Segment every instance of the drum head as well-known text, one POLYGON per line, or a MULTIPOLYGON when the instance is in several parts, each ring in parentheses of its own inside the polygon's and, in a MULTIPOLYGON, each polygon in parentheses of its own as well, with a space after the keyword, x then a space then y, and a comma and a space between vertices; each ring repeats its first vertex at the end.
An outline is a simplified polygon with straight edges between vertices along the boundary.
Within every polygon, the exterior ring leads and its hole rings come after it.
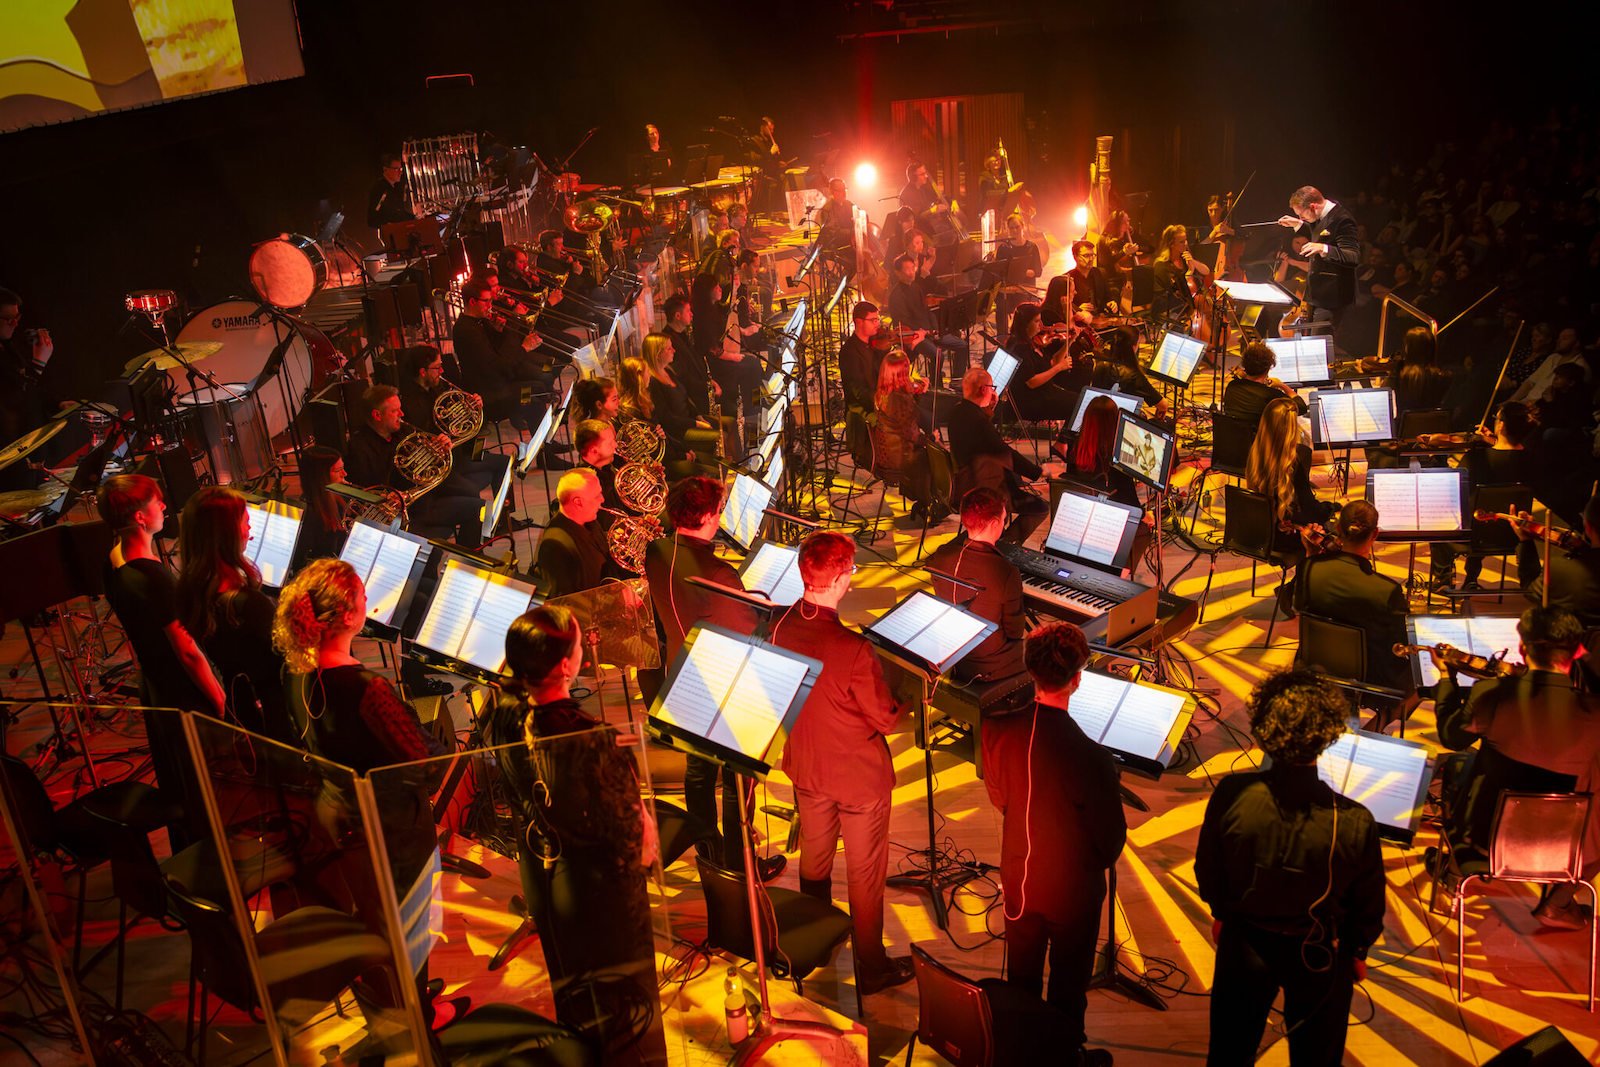
POLYGON ((257 245, 250 256, 249 270, 252 286, 264 302, 280 308, 303 308, 320 289, 326 280, 326 259, 316 242, 302 235, 286 235, 257 245))

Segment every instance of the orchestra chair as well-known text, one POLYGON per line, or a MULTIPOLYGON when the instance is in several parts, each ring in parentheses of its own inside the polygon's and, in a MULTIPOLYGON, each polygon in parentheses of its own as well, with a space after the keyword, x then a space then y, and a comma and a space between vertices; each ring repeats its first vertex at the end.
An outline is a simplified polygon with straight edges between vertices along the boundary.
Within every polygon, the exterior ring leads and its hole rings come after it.
MULTIPOLYGON (((833 904, 793 890, 762 885, 771 908, 762 915, 763 948, 769 971, 777 978, 790 980, 797 994, 804 995, 802 979, 828 962, 838 947, 850 938, 852 926, 849 915, 833 904)), ((703 948, 720 950, 749 961, 755 958, 745 873, 727 870, 701 856, 696 859, 706 908, 707 934, 703 948)), ((859 974, 855 975, 858 1018, 862 1015, 859 974)))
POLYGON ((1589 1062, 1558 1028, 1552 1024, 1518 1041, 1484 1063, 1481 1067, 1589 1067, 1589 1062))
POLYGON ((929 499, 926 506, 923 525, 916 552, 917 559, 921 561, 928 530, 934 521, 933 516, 935 509, 942 510, 946 514, 957 509, 952 497, 954 482, 954 465, 950 452, 936 441, 930 438, 925 446, 928 469, 928 491, 929 499))
MULTIPOLYGON (((1224 488, 1224 523, 1223 538, 1218 550, 1246 557, 1251 560, 1251 596, 1255 596, 1257 564, 1266 563, 1279 567, 1286 578, 1292 555, 1273 549, 1276 525, 1270 501, 1265 495, 1229 483, 1224 488)), ((1216 553, 1212 553, 1206 586, 1201 599, 1200 618, 1203 619, 1216 566, 1216 553)), ((1275 595, 1264 646, 1269 647, 1279 607, 1278 599, 1275 595)))
POLYGON ((1423 434, 1451 433, 1450 413, 1447 409, 1434 408, 1432 409, 1412 409, 1401 413, 1395 432, 1399 440, 1411 440, 1423 434))
MULTIPOLYGON (((1447 874, 1458 881, 1453 908, 1457 927, 1456 1002, 1462 1002, 1466 937, 1464 922, 1464 901, 1469 884, 1474 881, 1579 886, 1589 889, 1591 906, 1587 987, 1587 1010, 1594 1013, 1597 926, 1593 906, 1600 904, 1595 885, 1582 877, 1582 843, 1593 795, 1586 793, 1536 793, 1506 792, 1499 797, 1487 858, 1463 857, 1448 847, 1448 837, 1441 835, 1447 874)), ((1437 896, 1438 879, 1433 890, 1437 896)))
POLYGON ((1058 1058, 1067 1043, 1066 1020, 1056 1008, 999 978, 970 979, 934 959, 924 947, 914 944, 911 948, 919 1001, 919 1021, 906 1050, 905 1067, 911 1064, 918 1039, 954 1067, 1006 1067, 1036 1064, 1058 1058))
POLYGON ((1155 287, 1153 265, 1133 265, 1130 269, 1130 317, 1146 317, 1150 315, 1155 295, 1155 287))
POLYGON ((510 1063, 530 1067, 547 1064, 551 1067, 600 1067, 599 1053, 577 1032, 570 1027, 513 1004, 490 1003, 477 1006, 437 1032, 439 1043, 448 1063, 510 1063))
MULTIPOLYGON (((1408 694, 1394 688, 1373 684, 1370 680, 1365 633, 1359 627, 1301 611, 1299 641, 1295 653, 1294 663, 1297 668, 1309 669, 1321 674, 1351 697, 1353 707, 1358 711, 1362 697, 1377 698, 1386 713, 1390 705, 1404 702, 1408 694)), ((1404 730, 1404 717, 1401 717, 1401 737, 1404 730)))
POLYGON ((1248 454, 1259 428, 1259 422, 1230 416, 1218 412, 1212 416, 1212 453, 1209 465, 1202 473, 1200 483, 1195 495, 1196 505, 1189 529, 1192 536, 1204 500, 1207 484, 1213 473, 1244 482, 1248 454))
POLYGON ((234 920, 225 907, 185 892, 182 887, 169 880, 165 888, 174 913, 184 922, 191 944, 191 966, 184 1050, 193 1048, 195 1025, 199 1019, 197 1063, 206 1063, 207 1034, 210 1028, 209 998, 212 994, 253 1017, 294 1001, 307 1005, 306 1020, 337 1000, 359 975, 371 968, 393 967, 394 961, 389 942, 371 931, 367 923, 346 913, 321 906, 305 906, 269 922, 255 934, 256 954, 272 1005, 261 1005, 251 975, 250 961, 234 920), (197 1016, 195 992, 197 984, 200 992, 197 1016))
MULTIPOLYGON (((1511 524, 1499 520, 1480 522, 1470 516, 1480 509, 1499 514, 1513 514, 1533 511, 1534 495, 1531 487, 1519 484, 1505 485, 1478 485, 1473 487, 1470 496, 1468 538, 1465 554, 1498 558, 1500 562, 1500 582, 1497 589, 1469 591, 1455 587, 1440 594, 1449 602, 1459 607, 1460 602, 1492 597, 1503 603, 1511 559, 1516 553, 1519 541, 1511 524)), ((1432 604, 1433 588, 1429 583, 1428 604, 1432 604)))

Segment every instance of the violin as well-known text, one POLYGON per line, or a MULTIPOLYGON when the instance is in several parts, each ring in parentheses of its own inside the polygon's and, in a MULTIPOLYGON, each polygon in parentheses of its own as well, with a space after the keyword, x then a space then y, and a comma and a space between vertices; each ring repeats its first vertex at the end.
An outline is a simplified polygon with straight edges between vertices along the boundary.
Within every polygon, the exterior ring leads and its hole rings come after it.
POLYGON ((1402 658, 1412 655, 1431 653, 1440 661, 1441 666, 1450 671, 1462 673, 1479 680, 1518 677, 1526 673, 1528 668, 1526 663, 1506 661, 1504 650, 1492 656, 1483 656, 1443 643, 1431 646, 1426 645, 1397 643, 1392 648, 1395 655, 1402 658))
POLYGON ((1316 555, 1330 554, 1341 550, 1342 542, 1338 535, 1325 529, 1319 524, 1315 523, 1300 525, 1285 520, 1279 523, 1281 531, 1298 534, 1307 547, 1309 554, 1316 555))
POLYGON ((1473 517, 1476 522, 1506 521, 1515 529, 1532 538, 1543 540, 1548 536, 1555 545, 1565 551, 1574 551, 1588 546, 1588 541, 1584 535, 1572 530, 1556 530, 1527 516, 1493 512, 1485 509, 1474 510, 1473 517))

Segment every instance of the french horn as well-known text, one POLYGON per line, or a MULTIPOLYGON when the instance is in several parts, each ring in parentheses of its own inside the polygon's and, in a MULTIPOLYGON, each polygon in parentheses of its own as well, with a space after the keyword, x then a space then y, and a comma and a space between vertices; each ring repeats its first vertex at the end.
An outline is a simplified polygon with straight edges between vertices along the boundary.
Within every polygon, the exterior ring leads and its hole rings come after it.
POLYGON ((451 387, 442 391, 435 399, 432 406, 432 418, 439 431, 450 438, 453 446, 458 446, 478 435, 483 424, 483 409, 481 403, 465 391, 451 387))
POLYGON ((376 501, 359 503, 349 510, 347 517, 349 523, 364 519, 384 525, 406 518, 416 501, 443 482, 450 474, 452 467, 452 446, 449 442, 440 440, 440 435, 429 433, 409 424, 401 424, 405 434, 396 445, 393 460, 395 469, 411 486, 406 490, 383 485, 366 487, 366 491, 378 497, 376 501))

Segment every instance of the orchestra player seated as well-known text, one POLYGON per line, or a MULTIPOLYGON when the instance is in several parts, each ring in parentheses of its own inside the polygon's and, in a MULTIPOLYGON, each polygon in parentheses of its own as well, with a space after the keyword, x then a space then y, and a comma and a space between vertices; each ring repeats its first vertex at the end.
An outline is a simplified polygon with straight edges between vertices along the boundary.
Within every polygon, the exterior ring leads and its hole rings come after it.
POLYGON ((1325 523, 1338 507, 1335 502, 1318 500, 1310 480, 1312 453, 1299 422, 1296 403, 1284 396, 1269 402, 1263 412, 1262 419, 1246 460, 1246 483, 1248 488, 1267 497, 1276 523, 1273 550, 1288 556, 1298 556, 1301 551, 1300 539, 1292 528, 1325 523))
POLYGON ((1091 373, 1090 360, 1076 360, 1068 353, 1065 340, 1061 338, 1041 344, 1041 304, 1028 301, 1019 305, 1012 317, 1010 335, 1002 347, 1019 362, 1009 388, 1010 400, 1019 418, 1032 421, 1059 421, 1061 426, 1050 448, 1059 459, 1067 460, 1066 444, 1070 436, 1069 421, 1080 391, 1091 373))
POLYGON ((937 386, 944 380, 940 353, 948 358, 951 379, 958 378, 965 373, 970 350, 967 342, 954 335, 939 335, 937 317, 925 301, 925 292, 918 279, 918 264, 914 255, 906 253, 894 262, 894 279, 889 293, 888 310, 903 343, 913 354, 927 361, 929 368, 939 368, 932 382, 937 386))
POLYGON ((1102 491, 1117 502, 1142 508, 1135 482, 1128 474, 1111 466, 1116 447, 1120 409, 1109 396, 1096 396, 1086 405, 1077 440, 1067 457, 1067 477, 1102 491))
MULTIPOLYGON (((875 417, 871 426, 873 453, 872 471, 891 484, 898 484, 902 495, 913 503, 910 516, 918 521, 926 517, 929 504, 929 473, 925 434, 921 426, 909 360, 902 351, 889 352, 880 366, 878 386, 875 397, 875 417)), ((916 385, 927 386, 919 380, 916 385)))
POLYGON ((1104 343, 1109 350, 1110 359, 1095 359, 1089 385, 1103 389, 1115 389, 1123 393, 1140 397, 1143 404, 1152 409, 1150 417, 1159 423, 1171 423, 1168 402, 1139 366, 1137 355, 1137 333, 1133 327, 1121 326, 1110 332, 1104 343))
MULTIPOLYGON (((439 434, 445 433, 435 417, 435 406, 440 397, 456 387, 443 378, 444 364, 439 351, 430 345, 418 345, 401 350, 400 361, 403 374, 400 391, 403 414, 407 423, 427 432, 439 434)), ((488 502, 504 478, 511 462, 511 456, 487 454, 474 459, 473 453, 477 440, 476 436, 465 439, 453 449, 452 469, 446 483, 454 495, 476 494, 488 502)), ((476 394, 468 394, 469 400, 481 411, 484 400, 476 394)))
MULTIPOLYGON (((611 425, 599 420, 586 420, 578 424, 574 432, 574 442, 583 468, 593 471, 601 485, 603 506, 615 512, 624 512, 624 506, 616 487, 616 434, 611 425)), ((603 510, 599 518, 602 529, 607 529, 616 516, 603 510)))
POLYGON ((1041 469, 1006 443, 994 425, 993 414, 997 398, 989 371, 973 367, 962 379, 963 399, 953 406, 948 425, 951 455, 955 470, 952 488, 952 498, 963 498, 970 489, 983 487, 995 489, 1007 497, 1013 518, 1001 538, 1008 543, 1021 544, 1049 517, 1049 504, 1029 490, 1024 483, 1037 480, 1042 474, 1041 469))
POLYGON ((493 290, 485 280, 473 278, 462 287, 463 311, 452 329, 453 350, 467 388, 484 398, 486 417, 491 420, 509 419, 524 440, 528 440, 543 415, 544 403, 540 398, 525 406, 521 400, 523 384, 527 383, 541 395, 548 395, 551 385, 549 369, 527 355, 541 344, 541 339, 531 330, 526 330, 519 339, 511 330, 497 330, 490 321, 493 310, 493 290))
MULTIPOLYGON (((1470 440, 1463 464, 1468 473, 1468 481, 1474 490, 1486 486, 1533 486, 1543 481, 1537 466, 1536 455, 1525 446, 1536 431, 1527 407, 1519 402, 1509 401, 1501 405, 1494 418, 1492 441, 1480 436, 1470 440)), ((1463 590, 1478 590, 1485 556, 1478 554, 1467 554, 1468 545, 1458 542, 1434 542, 1430 547, 1430 582, 1436 590, 1449 588, 1454 580, 1454 563, 1458 555, 1466 554, 1463 590)), ((1542 494, 1535 493, 1543 504, 1542 494)))
POLYGON ((1239 373, 1230 379, 1223 392, 1223 413, 1229 417, 1258 424, 1267 406, 1274 400, 1287 398, 1293 401, 1298 415, 1307 412, 1307 405, 1291 388, 1271 377, 1271 372, 1276 363, 1276 357, 1270 347, 1260 340, 1246 345, 1242 353, 1239 373))
POLYGON ((997 624, 997 629, 952 668, 952 676, 959 682, 996 682, 1025 673, 1023 640, 1026 631, 1023 584, 1019 568, 996 549, 1008 517, 1005 497, 996 489, 980 488, 969 491, 960 502, 960 519, 965 538, 952 538, 923 560, 939 598, 962 605, 980 617, 997 624), (958 585, 940 576, 940 572, 975 583, 976 589, 958 585))
MULTIPOLYGON (((1571 793, 1600 754, 1600 697, 1575 689, 1571 676, 1572 663, 1582 650, 1584 628, 1576 616, 1560 608, 1535 606, 1525 609, 1518 623, 1519 649, 1528 667, 1526 673, 1481 680, 1469 688, 1458 686, 1454 670, 1432 649, 1428 652, 1441 676, 1435 692, 1440 741, 1457 751, 1479 745, 1470 770, 1460 787, 1445 829, 1453 848, 1466 851, 1466 859, 1487 854, 1499 797, 1507 792, 1571 793)), ((1554 918, 1552 925, 1564 925, 1576 908, 1551 909, 1547 889, 1533 913, 1543 921, 1554 918)))
MULTIPOLYGON (((692 461, 707 469, 714 469, 720 434, 706 415, 696 410, 691 397, 680 383, 676 371, 679 354, 672 339, 665 332, 646 335, 641 348, 641 362, 646 374, 640 395, 642 417, 656 423, 666 435, 668 460, 692 461)), ((630 368, 624 360, 625 379, 638 373, 638 368, 630 368)))
POLYGON ((583 378, 574 384, 571 395, 572 417, 574 421, 599 420, 615 425, 619 418, 621 397, 616 381, 608 377, 583 378))
POLYGON ((592 470, 580 467, 564 472, 557 486, 558 512, 552 518, 539 540, 534 568, 535 580, 542 594, 551 599, 598 587, 608 573, 609 557, 604 532, 597 520, 602 511, 603 495, 600 480, 592 470))
MULTIPOLYGON (((1581 525, 1584 544, 1569 552, 1552 547, 1548 554, 1548 569, 1545 564, 1543 539, 1534 537, 1519 525, 1516 529, 1519 540, 1517 553, 1518 581, 1530 602, 1537 604, 1545 602, 1547 584, 1549 606, 1563 608, 1577 616, 1586 629, 1600 628, 1600 495, 1590 499, 1584 508, 1581 525)), ((1520 518, 1526 521, 1532 517, 1524 512, 1520 518)))
POLYGON ((1088 305, 1091 311, 1091 317, 1112 313, 1114 309, 1106 276, 1096 264, 1097 252, 1095 242, 1080 240, 1072 243, 1073 269, 1051 279, 1044 295, 1041 313, 1045 326, 1058 325, 1068 321, 1069 314, 1081 306, 1088 305))
POLYGON ((1432 331, 1422 325, 1409 329, 1404 336, 1397 364, 1383 383, 1393 391, 1397 423, 1409 412, 1442 408, 1455 376, 1450 369, 1438 365, 1436 361, 1436 343, 1432 331))
POLYGON ((292 569, 297 570, 309 559, 338 557, 348 523, 345 500, 327 489, 331 484, 347 484, 346 466, 342 455, 334 448, 319 445, 306 448, 299 456, 299 473, 302 501, 304 505, 300 536, 292 569))
MULTIPOLYGON (((398 391, 389 385, 374 385, 362 393, 360 410, 368 416, 351 434, 346 450, 347 466, 354 484, 368 488, 389 487, 404 493, 416 492, 417 485, 395 467, 395 454, 400 441, 414 431, 405 427, 398 391)), ((476 548, 482 543, 482 498, 475 492, 454 490, 446 481, 427 492, 408 506, 409 530, 434 539, 453 539, 464 548, 476 548)), ((447 448, 450 439, 438 435, 447 448)))
POLYGON ((1409 606, 1403 585, 1377 571, 1373 554, 1379 531, 1379 511, 1368 501, 1356 500, 1342 506, 1332 526, 1341 544, 1339 550, 1307 558, 1297 573, 1297 600, 1300 610, 1358 628, 1365 634, 1367 678, 1360 680, 1409 694, 1401 710, 1401 718, 1415 705, 1414 684, 1409 662, 1393 654, 1394 645, 1407 643, 1405 621, 1409 606))

